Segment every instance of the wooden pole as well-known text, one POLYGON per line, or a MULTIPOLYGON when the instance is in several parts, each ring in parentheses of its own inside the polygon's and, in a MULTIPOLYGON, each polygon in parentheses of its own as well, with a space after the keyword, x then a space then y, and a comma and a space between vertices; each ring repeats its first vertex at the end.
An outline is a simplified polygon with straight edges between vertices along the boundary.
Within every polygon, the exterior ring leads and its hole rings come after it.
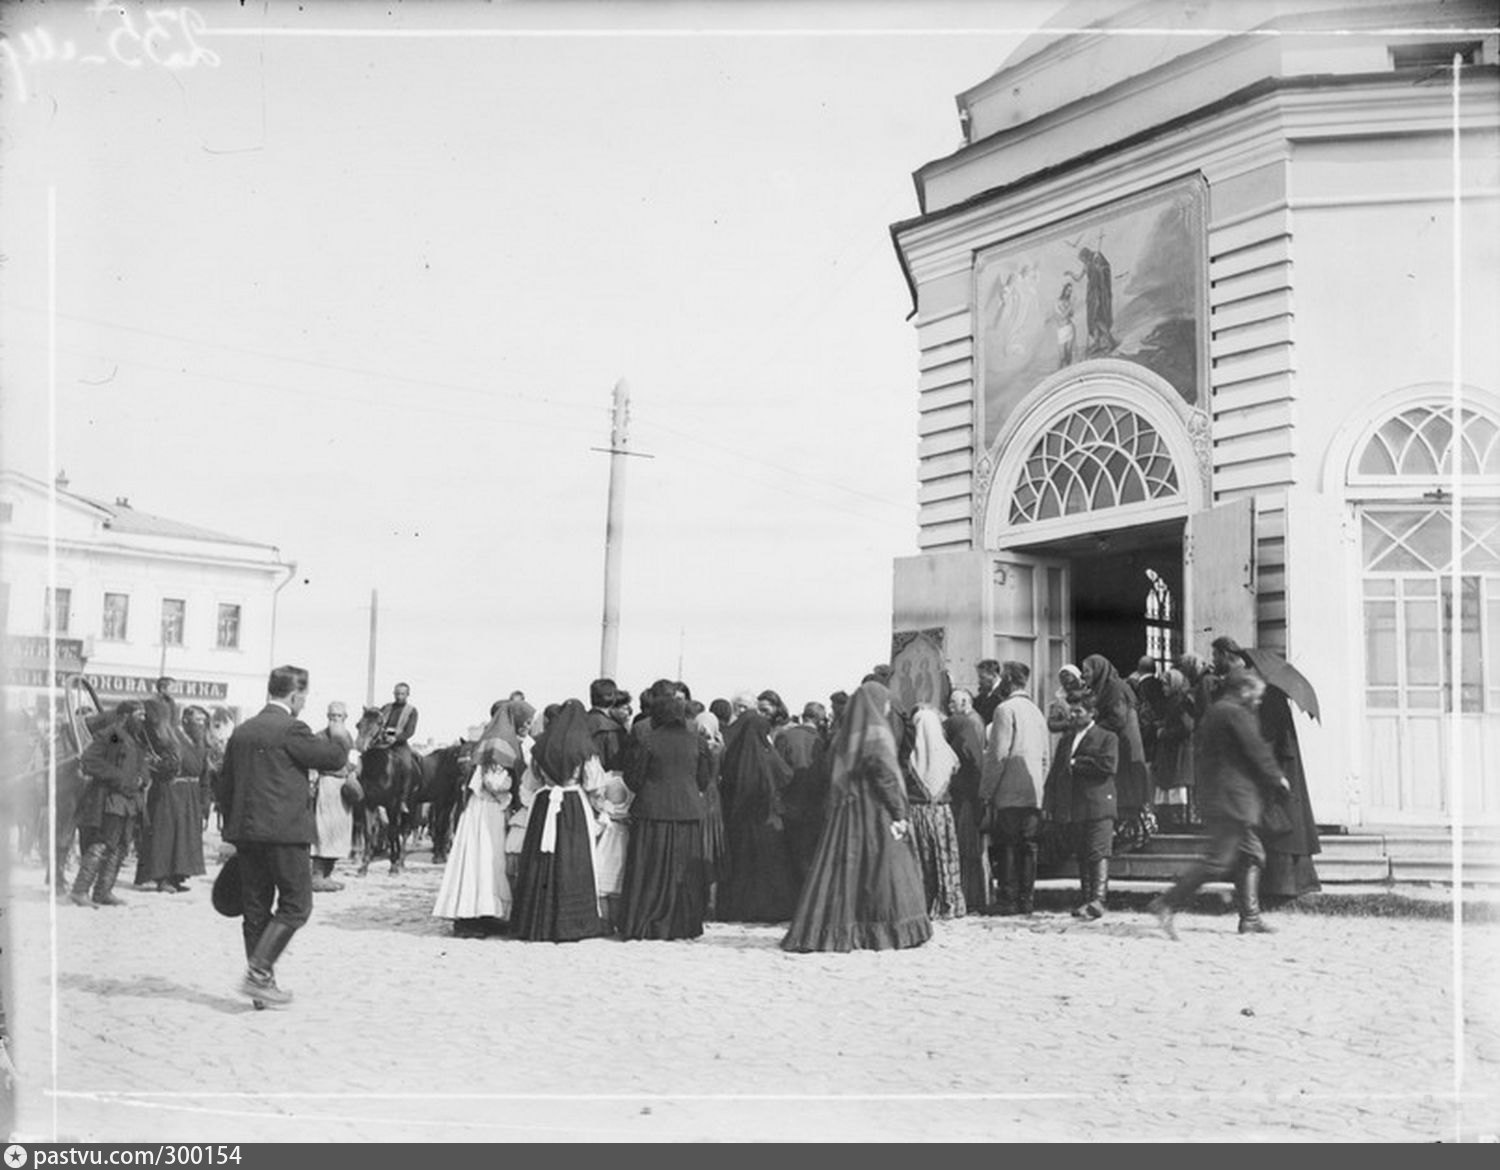
POLYGON ((369 628, 366 706, 372 708, 375 704, 376 659, 378 602, 378 590, 372 587, 370 606, 370 624, 369 628))
POLYGON ((620 595, 620 572, 623 541, 624 513, 625 463, 628 448, 628 385, 623 378, 614 387, 610 450, 611 457, 607 516, 600 677, 616 677, 618 658, 620 595))

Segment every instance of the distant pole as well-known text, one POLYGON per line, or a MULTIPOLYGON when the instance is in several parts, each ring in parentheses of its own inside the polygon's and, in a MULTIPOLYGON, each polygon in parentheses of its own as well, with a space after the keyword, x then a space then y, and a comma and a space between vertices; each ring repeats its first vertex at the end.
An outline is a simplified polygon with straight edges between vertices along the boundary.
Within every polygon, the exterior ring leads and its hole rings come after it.
POLYGON ((623 541, 624 515, 625 461, 628 442, 629 394, 627 382, 621 378, 614 387, 610 450, 611 454, 606 536, 604 595, 600 677, 615 678, 618 658, 620 594, 621 590, 620 575, 623 541))
POLYGON ((679 682, 683 679, 683 664, 685 641, 685 627, 680 627, 679 636, 679 651, 677 663, 677 672, 676 677, 679 682))
POLYGON ((652 457, 628 450, 629 390, 626 381, 621 378, 614 388, 610 446, 602 450, 611 454, 606 534, 603 622, 600 667, 600 677, 615 678, 617 669, 620 616, 620 571, 623 542, 624 514, 625 460, 627 456, 652 457))
POLYGON ((378 605, 378 590, 372 587, 370 606, 370 624, 369 628, 366 706, 373 707, 375 698, 376 659, 378 605))

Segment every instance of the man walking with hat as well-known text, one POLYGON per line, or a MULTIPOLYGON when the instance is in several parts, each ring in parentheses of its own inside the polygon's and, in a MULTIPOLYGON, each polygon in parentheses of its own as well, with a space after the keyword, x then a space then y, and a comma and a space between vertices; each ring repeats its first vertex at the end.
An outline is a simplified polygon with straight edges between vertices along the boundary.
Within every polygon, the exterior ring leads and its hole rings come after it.
POLYGON ((299 717, 307 699, 308 672, 295 666, 279 666, 270 672, 266 707, 234 730, 226 747, 221 782, 226 807, 224 839, 235 845, 241 871, 243 900, 243 935, 248 967, 237 989, 259 1007, 285 1007, 293 996, 276 985, 273 967, 294 933, 308 920, 312 907, 312 868, 309 848, 315 838, 314 816, 309 799, 309 771, 336 772, 346 763, 348 750, 339 742, 318 737, 299 717))

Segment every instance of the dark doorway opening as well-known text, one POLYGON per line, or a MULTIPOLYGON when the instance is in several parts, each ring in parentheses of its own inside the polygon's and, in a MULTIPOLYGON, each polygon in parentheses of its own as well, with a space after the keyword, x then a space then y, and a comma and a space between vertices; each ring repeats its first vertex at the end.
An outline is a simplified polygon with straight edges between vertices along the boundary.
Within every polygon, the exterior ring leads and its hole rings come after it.
POLYGON ((1100 654, 1113 663, 1122 676, 1132 672, 1141 658, 1149 654, 1161 667, 1174 661, 1183 651, 1183 521, 1176 520, 1134 528, 1100 532, 1018 551, 1068 560, 1071 586, 1072 647, 1075 663, 1092 654, 1100 654))

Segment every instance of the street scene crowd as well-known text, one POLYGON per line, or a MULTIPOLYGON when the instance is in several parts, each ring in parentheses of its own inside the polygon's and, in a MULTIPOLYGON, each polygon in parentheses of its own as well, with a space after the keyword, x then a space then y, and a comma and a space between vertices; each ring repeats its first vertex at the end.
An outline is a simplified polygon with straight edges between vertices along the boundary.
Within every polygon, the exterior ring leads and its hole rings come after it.
POLYGON ((1188 655, 1163 671, 1147 658, 1126 678, 1098 654, 1063 668, 1045 713, 1031 697, 1029 669, 1020 662, 981 661, 977 690, 953 689, 944 705, 903 703, 886 666, 876 666, 853 691, 806 703, 797 717, 772 689, 702 703, 681 680, 658 679, 635 698, 607 677, 592 681, 587 696, 536 708, 517 690, 455 744, 420 755, 410 747, 419 716, 404 682, 382 708, 367 707, 352 730, 344 703, 330 703, 322 731, 301 721, 309 676, 294 666, 271 672, 266 709, 232 729, 163 693, 94 715, 71 792, 60 792, 59 857, 69 854, 76 825, 80 861, 70 883, 57 873, 58 894, 87 909, 118 907, 120 867, 134 853, 134 889, 170 895, 206 871, 202 834, 213 816, 235 853, 215 884, 215 907, 241 920, 247 968, 239 990, 258 1007, 284 1007, 293 997, 275 983, 276 960, 312 912, 313 894, 337 894, 336 863, 386 854, 395 872, 412 831, 428 832, 444 876, 431 914, 452 921, 454 935, 562 942, 597 937, 666 940, 700 937, 706 921, 789 924, 781 946, 791 952, 908 948, 930 940, 934 922, 975 914, 1032 915, 1038 870, 1076 864, 1079 886, 1073 917, 1092 922, 1108 913, 1110 855, 1142 846, 1163 824, 1207 833, 1205 857, 1151 906, 1166 934, 1202 882, 1228 876, 1237 886, 1240 933, 1269 933, 1261 905, 1317 890, 1317 830, 1303 778, 1291 705, 1316 703, 1304 680, 1274 655, 1219 638, 1209 663, 1188 655))

